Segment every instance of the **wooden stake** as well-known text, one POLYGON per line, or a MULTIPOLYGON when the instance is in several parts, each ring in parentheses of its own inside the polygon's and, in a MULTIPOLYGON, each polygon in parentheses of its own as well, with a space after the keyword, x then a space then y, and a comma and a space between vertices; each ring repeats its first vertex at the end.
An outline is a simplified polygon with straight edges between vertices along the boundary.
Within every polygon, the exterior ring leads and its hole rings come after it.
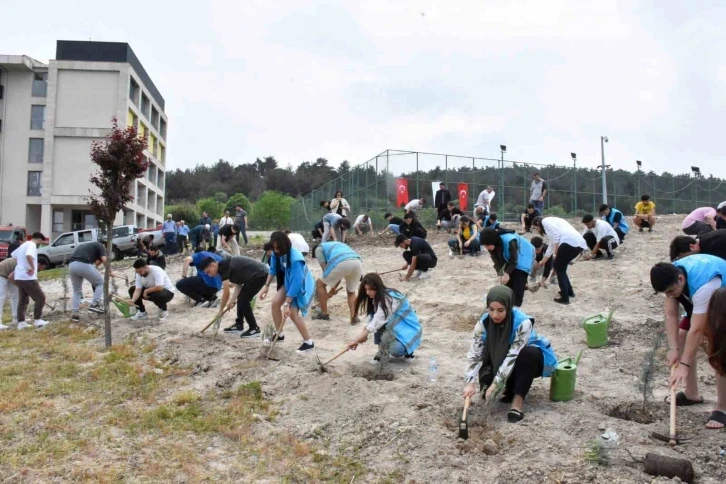
MULTIPOLYGON (((669 445, 674 448, 677 444, 676 431, 676 389, 675 385, 672 385, 670 391, 670 436, 669 445)), ((677 367, 677 364, 671 368, 671 378, 673 375, 677 367)))

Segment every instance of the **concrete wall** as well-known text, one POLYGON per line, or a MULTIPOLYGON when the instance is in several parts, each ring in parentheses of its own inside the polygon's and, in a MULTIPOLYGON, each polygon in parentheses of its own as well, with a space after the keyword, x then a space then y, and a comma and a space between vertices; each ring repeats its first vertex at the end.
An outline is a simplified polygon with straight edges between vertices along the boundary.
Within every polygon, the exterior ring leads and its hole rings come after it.
POLYGON ((54 142, 53 165, 52 195, 87 195, 90 189, 94 188, 89 180, 95 166, 91 163, 89 154, 92 142, 102 138, 68 137, 56 137, 54 142))
POLYGON ((58 70, 55 113, 55 127, 92 128, 109 128, 112 117, 118 115, 119 71, 112 71, 58 70))

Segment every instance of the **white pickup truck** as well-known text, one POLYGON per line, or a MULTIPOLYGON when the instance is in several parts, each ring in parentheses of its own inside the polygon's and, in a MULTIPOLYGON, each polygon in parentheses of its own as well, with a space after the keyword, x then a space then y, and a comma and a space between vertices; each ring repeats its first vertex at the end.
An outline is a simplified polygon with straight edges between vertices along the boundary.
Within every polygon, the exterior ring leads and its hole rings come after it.
POLYGON ((99 241, 99 229, 88 229, 84 230, 64 233, 59 236, 49 245, 38 249, 38 261, 43 263, 49 267, 67 263, 76 247, 81 244, 94 241, 99 241))

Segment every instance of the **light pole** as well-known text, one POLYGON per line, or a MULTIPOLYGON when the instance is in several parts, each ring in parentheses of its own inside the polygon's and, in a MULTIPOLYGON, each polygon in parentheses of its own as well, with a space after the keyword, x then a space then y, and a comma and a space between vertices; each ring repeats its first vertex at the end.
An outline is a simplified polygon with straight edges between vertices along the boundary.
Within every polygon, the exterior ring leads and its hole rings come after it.
POLYGON ((571 156, 573 161, 574 174, 573 181, 573 213, 577 211, 577 171, 576 162, 577 156, 575 152, 571 152, 571 156))
POLYGON ((637 168, 637 192, 638 190, 637 196, 641 196, 641 171, 642 163, 640 160, 636 160, 637 168))
POLYGON ((500 145, 501 159, 500 164, 501 162, 500 175, 500 185, 499 190, 501 205, 500 203, 500 208, 503 216, 505 216, 504 211, 504 152, 505 154, 507 149, 506 145, 500 145))
MULTIPOLYGON (((691 167, 694 177, 695 178, 699 180, 702 176, 700 172, 700 168, 695 166, 691 167)), ((698 183, 694 183, 694 202, 698 207, 698 183)))
POLYGON ((604 147, 604 143, 610 142, 607 136, 601 136, 601 157, 602 163, 601 161, 602 179, 602 203, 607 205, 607 190, 606 171, 608 167, 605 163, 604 147))

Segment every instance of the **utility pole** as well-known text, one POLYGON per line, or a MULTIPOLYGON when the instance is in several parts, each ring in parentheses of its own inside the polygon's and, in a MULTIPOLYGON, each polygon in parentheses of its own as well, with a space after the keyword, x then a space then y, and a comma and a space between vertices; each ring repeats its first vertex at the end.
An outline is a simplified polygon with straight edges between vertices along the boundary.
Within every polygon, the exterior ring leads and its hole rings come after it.
POLYGON ((601 157, 602 163, 601 161, 602 179, 602 203, 607 205, 607 188, 606 171, 609 166, 605 164, 604 143, 609 142, 608 136, 601 136, 601 157))

